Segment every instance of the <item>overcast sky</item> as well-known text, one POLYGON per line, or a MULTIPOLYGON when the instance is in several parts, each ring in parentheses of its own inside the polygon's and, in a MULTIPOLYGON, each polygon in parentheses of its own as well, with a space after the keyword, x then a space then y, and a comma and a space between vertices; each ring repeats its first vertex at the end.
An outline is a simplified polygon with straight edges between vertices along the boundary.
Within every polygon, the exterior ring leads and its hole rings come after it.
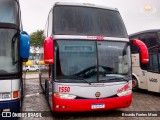
POLYGON ((127 29, 128 34, 134 33, 140 31, 150 29, 160 29, 160 0, 19 0, 20 2, 22 17, 23 29, 29 33, 29 34, 36 31, 37 30, 44 29, 48 14, 51 8, 55 2, 72 2, 93 3, 99 5, 107 6, 110 7, 117 8, 122 16, 124 22, 127 29))

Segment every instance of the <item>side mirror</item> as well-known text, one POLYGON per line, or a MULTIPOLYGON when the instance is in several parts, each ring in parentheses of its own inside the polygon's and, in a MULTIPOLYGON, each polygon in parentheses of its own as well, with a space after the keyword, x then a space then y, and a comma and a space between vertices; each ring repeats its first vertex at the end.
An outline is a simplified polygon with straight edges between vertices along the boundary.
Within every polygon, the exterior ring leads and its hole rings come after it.
POLYGON ((149 62, 149 55, 147 47, 141 40, 135 39, 131 41, 133 45, 137 46, 139 48, 141 57, 141 63, 146 64, 149 62))
POLYGON ((54 43, 52 37, 49 37, 45 39, 44 42, 44 60, 45 64, 53 64, 54 62, 54 43))
POLYGON ((26 33, 28 32, 23 31, 21 32, 20 33, 20 57, 21 57, 23 62, 27 62, 29 57, 30 47, 30 38, 28 34, 26 33))

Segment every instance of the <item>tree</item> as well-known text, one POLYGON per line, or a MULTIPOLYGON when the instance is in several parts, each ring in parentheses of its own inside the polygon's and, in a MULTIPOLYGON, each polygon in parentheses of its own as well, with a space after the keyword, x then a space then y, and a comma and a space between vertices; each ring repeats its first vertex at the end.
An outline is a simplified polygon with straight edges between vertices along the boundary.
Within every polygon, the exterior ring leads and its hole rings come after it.
POLYGON ((42 30, 37 30, 37 31, 30 34, 30 45, 34 47, 40 46, 39 47, 43 46, 44 37, 43 34, 44 31, 42 30))

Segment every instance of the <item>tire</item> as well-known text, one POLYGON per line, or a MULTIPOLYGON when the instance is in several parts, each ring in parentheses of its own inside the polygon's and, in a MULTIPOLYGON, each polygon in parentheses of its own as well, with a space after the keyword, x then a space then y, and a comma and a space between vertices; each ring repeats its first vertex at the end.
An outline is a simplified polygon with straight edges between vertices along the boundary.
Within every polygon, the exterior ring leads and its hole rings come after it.
POLYGON ((40 69, 36 69, 36 72, 40 71, 38 70, 40 69))
POLYGON ((27 69, 26 72, 29 72, 29 69, 27 69))
POLYGON ((48 80, 45 80, 45 95, 48 102, 49 104, 49 84, 48 80))
POLYGON ((132 79, 132 89, 133 91, 137 91, 138 89, 138 83, 137 79, 133 76, 132 79))

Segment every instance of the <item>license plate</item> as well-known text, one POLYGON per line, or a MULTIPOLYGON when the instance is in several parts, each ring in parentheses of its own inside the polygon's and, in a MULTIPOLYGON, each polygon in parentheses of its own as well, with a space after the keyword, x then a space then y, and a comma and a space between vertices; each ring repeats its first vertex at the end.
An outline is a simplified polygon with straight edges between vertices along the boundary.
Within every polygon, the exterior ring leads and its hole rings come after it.
POLYGON ((105 108, 105 104, 92 104, 91 108, 94 109, 96 109, 105 108))

